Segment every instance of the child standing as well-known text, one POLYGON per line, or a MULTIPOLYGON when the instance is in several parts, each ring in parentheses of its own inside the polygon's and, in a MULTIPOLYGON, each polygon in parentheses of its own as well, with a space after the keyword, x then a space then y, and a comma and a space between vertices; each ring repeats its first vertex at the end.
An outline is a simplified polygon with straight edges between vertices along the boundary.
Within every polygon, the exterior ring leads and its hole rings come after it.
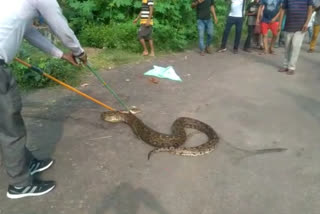
POLYGON ((154 3, 153 0, 142 0, 142 6, 141 11, 138 16, 133 22, 133 23, 137 23, 140 17, 140 27, 138 33, 138 38, 143 48, 144 49, 142 54, 143 56, 155 56, 154 51, 154 47, 152 38, 153 24, 153 7, 154 3), (150 55, 149 54, 145 41, 149 41, 150 49, 150 55))

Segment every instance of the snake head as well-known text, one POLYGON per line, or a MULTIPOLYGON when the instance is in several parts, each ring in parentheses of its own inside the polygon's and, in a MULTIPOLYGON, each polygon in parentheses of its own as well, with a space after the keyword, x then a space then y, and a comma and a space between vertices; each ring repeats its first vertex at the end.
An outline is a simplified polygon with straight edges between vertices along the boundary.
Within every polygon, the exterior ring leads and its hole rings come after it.
POLYGON ((112 111, 108 112, 103 112, 101 115, 101 119, 108 122, 115 123, 119 122, 123 122, 125 121, 124 114, 124 113, 117 111, 112 111))

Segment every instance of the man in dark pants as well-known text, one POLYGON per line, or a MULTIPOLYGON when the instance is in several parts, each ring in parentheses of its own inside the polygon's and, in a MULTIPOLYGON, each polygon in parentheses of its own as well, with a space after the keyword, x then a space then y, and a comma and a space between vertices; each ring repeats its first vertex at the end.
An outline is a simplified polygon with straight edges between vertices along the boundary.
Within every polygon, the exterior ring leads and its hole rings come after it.
POLYGON ((9 178, 9 184, 7 197, 14 199, 30 196, 39 196, 47 193, 54 189, 55 185, 55 181, 44 181, 33 179, 34 174, 48 169, 53 163, 53 159, 41 160, 35 159, 26 147, 26 129, 21 114, 22 104, 17 84, 7 64, 13 60, 24 38, 35 46, 57 58, 63 59, 78 67, 75 57, 86 63, 86 56, 73 32, 69 27, 56 0, 10 0, 1 5, 0 10, 0 144, 4 162, 9 178), (51 29, 61 40, 64 45, 72 51, 72 53, 65 54, 53 45, 32 26, 32 20, 39 15, 40 13, 51 29))
MULTIPOLYGON (((244 51, 249 52, 250 52, 251 44, 251 39, 254 32, 256 21, 257 16, 259 7, 259 0, 255 0, 249 4, 247 8, 248 24, 248 33, 246 41, 244 47, 244 51)), ((254 35, 258 36, 260 35, 256 34, 254 35)), ((255 39, 258 40, 258 39, 259 38, 255 39)))
POLYGON ((196 8, 197 14, 197 24, 199 37, 199 41, 200 55, 203 56, 205 52, 209 53, 210 55, 211 51, 210 46, 213 38, 213 34, 214 28, 211 16, 210 17, 210 12, 211 12, 214 19, 216 25, 218 21, 216 15, 214 5, 214 1, 212 0, 194 0, 191 6, 192 8, 196 8), (205 30, 207 34, 207 40, 206 45, 204 44, 204 40, 205 30))
POLYGON ((238 49, 241 37, 242 28, 244 12, 245 2, 245 0, 231 0, 231 7, 230 12, 228 16, 224 32, 220 49, 218 50, 219 54, 220 52, 224 52, 227 50, 226 46, 229 34, 232 26, 235 25, 236 29, 236 34, 234 44, 233 53, 236 54, 238 53, 238 49))

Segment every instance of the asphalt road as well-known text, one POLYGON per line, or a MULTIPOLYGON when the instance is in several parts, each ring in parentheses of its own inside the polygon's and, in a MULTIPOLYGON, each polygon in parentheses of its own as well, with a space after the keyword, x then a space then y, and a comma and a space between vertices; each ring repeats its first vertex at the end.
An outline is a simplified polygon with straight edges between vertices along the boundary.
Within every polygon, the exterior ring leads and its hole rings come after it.
MULTIPOLYGON (((151 160, 147 162, 147 154, 152 148, 136 138, 129 127, 124 124, 109 124, 100 120, 99 115, 104 109, 60 87, 35 91, 23 96, 24 106, 23 114, 28 128, 28 146, 38 158, 52 156, 56 161, 53 167, 39 176, 44 179, 54 179, 59 183, 53 192, 42 197, 17 200, 8 200, 5 196, 7 185, 7 179, 2 165, 0 176, 0 214, 7 214, 196 214, 318 214, 320 206, 320 96, 320 53, 308 54, 304 45, 297 67, 296 75, 290 76, 276 72, 282 61, 283 49, 277 49, 275 56, 260 56, 256 53, 247 54, 241 51, 237 56, 229 52, 201 57, 197 52, 193 51, 157 58, 138 64, 125 65, 102 73, 108 84, 130 105, 138 106, 143 111, 138 116, 151 127, 162 132, 169 132, 172 123, 178 116, 186 116, 199 119, 209 124, 218 132, 222 139, 213 153, 199 157, 181 157, 163 153, 154 155, 151 160), (152 83, 143 75, 152 65, 167 66, 172 65, 179 76, 183 79, 181 83, 163 79, 157 84, 152 83), (242 150, 264 149, 278 147, 287 148, 287 151, 279 153, 256 154, 242 150)), ((94 77, 90 76, 82 81, 90 85, 79 89, 116 108, 120 108, 115 100, 99 83, 94 77)), ((195 133, 187 143, 194 146, 206 140, 205 136, 195 133)))

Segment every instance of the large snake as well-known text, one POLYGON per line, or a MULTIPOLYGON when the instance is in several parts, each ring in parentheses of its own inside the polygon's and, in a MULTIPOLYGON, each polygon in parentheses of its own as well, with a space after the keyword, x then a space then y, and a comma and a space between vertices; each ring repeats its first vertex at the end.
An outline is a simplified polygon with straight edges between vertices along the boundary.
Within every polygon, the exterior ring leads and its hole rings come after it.
MULTIPOLYGON (((178 155, 187 156, 198 156, 206 154, 211 152, 215 149, 215 145, 220 141, 219 137, 213 128, 205 123, 195 119, 186 117, 181 117, 175 120, 171 128, 172 135, 160 133, 152 129, 146 125, 130 111, 126 112, 122 111, 113 111, 109 112, 103 112, 100 117, 105 121, 114 123, 123 122, 130 126, 137 137, 145 142, 150 145, 157 148, 150 151, 148 155, 148 160, 153 153, 162 152, 167 152, 178 155), (190 128, 195 129, 207 135, 208 141, 198 146, 192 147, 186 147, 182 146, 187 139, 185 128, 190 128)), ((243 152, 249 155, 261 154, 275 152, 281 152, 287 150, 286 148, 280 148, 260 149, 251 151, 234 147, 234 148, 243 152)))
POLYGON ((129 112, 114 111, 112 112, 102 112, 101 117, 104 121, 113 122, 111 123, 124 122, 130 126, 137 137, 145 142, 150 145, 155 147, 157 147, 148 153, 148 160, 153 153, 162 152, 167 152, 178 155, 187 156, 196 156, 203 155, 209 153, 214 150, 215 146, 219 141, 219 137, 212 127, 198 120, 190 118, 185 117, 181 117, 175 120, 171 128, 172 133, 171 135, 160 133, 152 129, 146 125, 138 118, 133 114, 129 112), (180 146, 183 145, 187 139, 185 128, 190 128, 195 129, 206 134, 208 138, 207 142, 195 147, 184 147, 180 146))

